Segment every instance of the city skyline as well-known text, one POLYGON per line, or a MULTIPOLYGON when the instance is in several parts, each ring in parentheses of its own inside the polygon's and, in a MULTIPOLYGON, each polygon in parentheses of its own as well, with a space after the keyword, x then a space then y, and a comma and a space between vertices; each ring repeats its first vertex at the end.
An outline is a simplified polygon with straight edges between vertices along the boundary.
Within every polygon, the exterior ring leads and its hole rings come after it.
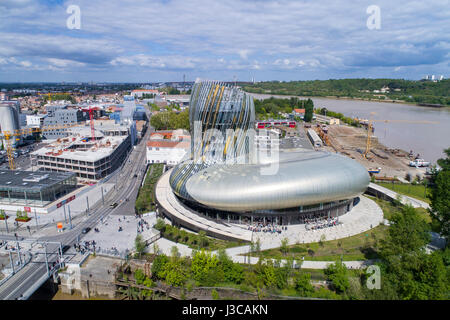
POLYGON ((0 5, 0 82, 91 82, 131 82, 182 81, 184 74, 189 82, 199 77, 232 81, 308 80, 338 78, 401 78, 417 80, 428 74, 449 75, 449 36, 442 31, 449 22, 449 11, 445 1, 391 3, 387 1, 367 2, 357 4, 322 1, 315 3, 300 1, 244 1, 234 0, 223 3, 199 0, 187 1, 98 1, 22 0, 18 1, 3 1, 0 5), (380 27, 370 29, 367 24, 372 14, 369 8, 372 4, 380 8, 380 27), (80 8, 79 27, 69 28, 74 11, 67 10, 72 4, 80 8))

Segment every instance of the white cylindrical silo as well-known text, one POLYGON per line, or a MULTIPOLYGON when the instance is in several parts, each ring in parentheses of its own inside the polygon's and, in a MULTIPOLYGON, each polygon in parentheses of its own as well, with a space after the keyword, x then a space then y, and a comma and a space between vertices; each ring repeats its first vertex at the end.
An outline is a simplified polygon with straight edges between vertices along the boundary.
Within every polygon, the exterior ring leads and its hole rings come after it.
MULTIPOLYGON (((13 104, 0 103, 0 127, 2 132, 9 131, 11 134, 20 129, 19 120, 19 116, 17 110, 17 106, 13 104)), ((17 145, 21 142, 21 137, 15 137, 11 137, 11 142, 13 146, 17 145), (20 140, 15 140, 19 138, 20 140)), ((6 145, 5 141, 4 143, 5 147, 6 145)))

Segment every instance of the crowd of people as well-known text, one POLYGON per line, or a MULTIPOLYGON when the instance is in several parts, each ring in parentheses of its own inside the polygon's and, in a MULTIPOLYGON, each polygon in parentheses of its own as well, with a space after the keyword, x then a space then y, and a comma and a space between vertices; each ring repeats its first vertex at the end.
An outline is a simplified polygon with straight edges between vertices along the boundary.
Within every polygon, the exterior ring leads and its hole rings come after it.
POLYGON ((325 217, 319 217, 315 218, 305 219, 305 224, 306 230, 316 230, 334 226, 337 226, 339 223, 338 218, 332 217, 329 218, 325 217))
MULTIPOLYGON (((93 239, 92 241, 84 241, 83 243, 75 244, 74 245, 75 250, 80 253, 83 254, 88 251, 95 251, 96 247, 96 243, 93 239)), ((99 247, 98 249, 100 249, 99 247)))
POLYGON ((248 226, 247 230, 249 230, 253 232, 275 233, 281 234, 281 232, 287 230, 287 226, 279 226, 271 223, 267 223, 259 222, 248 226))
MULTIPOLYGON (((316 230, 325 228, 339 225, 339 221, 337 217, 329 217, 322 215, 316 214, 312 214, 307 216, 300 218, 299 222, 305 225, 306 230, 316 230)), ((247 223, 247 230, 254 232, 275 233, 281 234, 282 232, 287 230, 287 226, 278 225, 274 223, 261 221, 251 223, 247 223)))
POLYGON ((143 219, 141 219, 138 221, 137 228, 137 233, 141 233, 144 232, 144 228, 145 226, 148 231, 150 228, 149 223, 143 219))
MULTIPOLYGON (((5 251, 6 250, 10 250, 13 251, 17 250, 17 246, 19 246, 15 243, 12 244, 14 245, 8 244, 8 241, 5 241, 1 240, 0 243, 0 248, 4 246, 5 251)), ((21 245, 20 248, 22 248, 21 245)))

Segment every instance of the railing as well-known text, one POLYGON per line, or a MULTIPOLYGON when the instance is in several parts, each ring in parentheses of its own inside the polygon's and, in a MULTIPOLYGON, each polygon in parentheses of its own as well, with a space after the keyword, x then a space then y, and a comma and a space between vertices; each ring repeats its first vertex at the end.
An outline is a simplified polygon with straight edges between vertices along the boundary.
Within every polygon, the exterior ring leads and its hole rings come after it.
POLYGON ((0 281, 0 286, 2 285, 8 280, 12 277, 18 272, 26 266, 32 259, 32 257, 30 253, 29 252, 25 252, 28 253, 28 260, 25 260, 24 263, 20 264, 18 268, 19 269, 14 268, 14 273, 11 269, 11 273, 7 276, 1 280, 0 281))
MULTIPOLYGON (((119 251, 120 250, 108 249, 96 249, 95 252, 96 255, 99 255, 112 257, 116 258, 118 257, 122 259, 126 260, 130 252, 128 249, 119 251)), ((94 253, 93 249, 89 251, 92 253, 94 253)))

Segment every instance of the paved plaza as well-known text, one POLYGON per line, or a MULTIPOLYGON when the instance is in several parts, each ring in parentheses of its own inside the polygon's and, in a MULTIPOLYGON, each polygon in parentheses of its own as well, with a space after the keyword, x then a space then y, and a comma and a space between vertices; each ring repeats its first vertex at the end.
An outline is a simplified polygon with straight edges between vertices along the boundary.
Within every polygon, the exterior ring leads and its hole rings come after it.
MULTIPOLYGON (((56 225, 58 222, 62 222, 64 228, 69 228, 71 218, 73 224, 75 220, 88 216, 87 208, 91 208, 94 204, 102 201, 102 190, 104 198, 114 187, 114 183, 100 183, 92 186, 85 186, 65 196, 58 200, 59 203, 75 194, 76 198, 72 201, 48 213, 35 213, 34 210, 28 214, 31 220, 27 222, 19 222, 16 224, 14 220, 17 212, 6 212, 9 217, 7 221, 9 232, 13 231, 26 236, 30 235, 27 228, 28 225, 34 233, 36 226, 40 229, 52 226, 53 225, 56 231, 56 225), (37 216, 37 224, 35 218, 37 216)), ((5 233, 6 230, 5 221, 0 221, 0 230, 5 233)), ((56 204, 52 204, 54 207, 56 204)))
POLYGON ((121 216, 113 215, 105 217, 102 221, 95 225, 99 232, 94 231, 94 229, 90 230, 82 239, 82 244, 86 241, 90 242, 94 240, 96 244, 96 252, 100 254, 123 255, 128 251, 134 251, 134 242, 138 232, 138 222, 142 219, 148 223, 148 228, 145 224, 142 232, 140 232, 144 240, 148 240, 158 233, 152 227, 156 222, 156 216, 153 212, 153 214, 146 215, 141 218, 137 218, 134 216, 121 216), (122 231, 118 231, 121 226, 122 231))

